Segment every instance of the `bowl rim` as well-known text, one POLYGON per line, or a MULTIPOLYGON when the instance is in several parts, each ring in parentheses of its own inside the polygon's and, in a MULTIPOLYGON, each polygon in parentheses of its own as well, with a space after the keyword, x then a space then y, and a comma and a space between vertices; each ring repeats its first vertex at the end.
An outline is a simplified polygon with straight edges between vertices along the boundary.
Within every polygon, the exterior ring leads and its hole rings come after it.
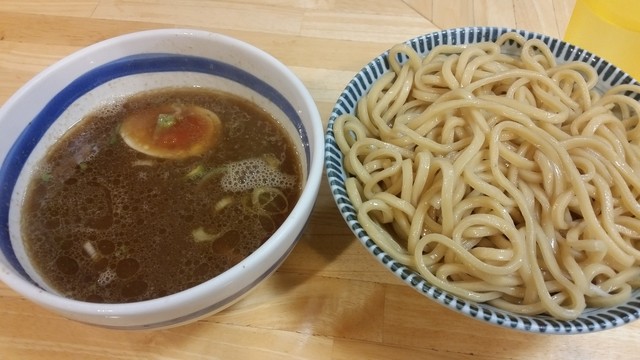
MULTIPOLYGON (((167 296, 138 302, 110 304, 88 302, 71 299, 46 291, 27 280, 14 268, 0 261, 0 280, 19 294, 49 309, 61 311, 62 315, 75 314, 79 321, 112 328, 150 328, 163 327, 197 318, 210 313, 213 309, 230 304, 276 270, 292 250, 297 241, 314 205, 321 182, 323 169, 323 137, 324 131, 318 108, 309 91, 295 73, 274 56, 253 45, 228 35, 198 29, 177 28, 146 30, 123 34, 98 42, 78 50, 57 61, 37 74, 18 89, 0 108, 0 124, 9 110, 54 75, 75 63, 96 54, 103 54, 124 43, 175 37, 196 39, 239 49, 258 58, 271 69, 282 75, 288 85, 299 97, 299 108, 295 109, 300 117, 305 116, 309 119, 303 122, 309 141, 302 146, 308 147, 310 155, 307 161, 306 180, 297 202, 289 216, 272 236, 254 252, 240 262, 221 274, 198 285, 167 296), (155 314, 166 308, 175 308, 179 306, 197 306, 203 309, 186 315, 186 319, 171 319, 149 324, 130 325, 122 318, 155 314), (249 267, 265 270, 238 291, 233 291, 234 282, 249 267), (212 303, 207 298, 212 296, 212 288, 227 291, 218 302, 212 303), (255 259, 275 257, 273 264, 261 265, 255 259)), ((135 50, 114 59, 141 53, 135 50)), ((1 160, 3 162, 9 151, 8 147, 1 160)), ((28 125, 24 124, 21 131, 28 125)))
MULTIPOLYGON (((389 50, 386 50, 361 68, 348 83, 340 94, 331 112, 325 135, 325 170, 332 195, 341 215, 351 231, 365 248, 375 259, 404 283, 431 300, 463 315, 501 327, 525 332, 549 334, 575 334, 595 332, 621 326, 640 318, 640 289, 635 289, 631 299, 624 304, 610 308, 596 309, 588 309, 576 320, 559 320, 547 315, 530 316, 511 313, 484 303, 478 303, 463 299, 433 286, 417 272, 395 260, 374 242, 358 222, 356 213, 351 202, 346 193, 344 181, 348 176, 342 166, 343 157, 335 141, 333 127, 336 118, 343 113, 353 113, 357 100, 367 92, 378 77, 389 71, 389 50)), ((579 47, 548 35, 526 30, 506 27, 480 26, 470 26, 440 30, 417 36, 403 42, 416 50, 422 56, 434 46, 442 43, 453 44, 469 43, 495 39, 500 35, 507 32, 515 32, 528 39, 533 38, 541 40, 554 49, 553 53, 559 61, 577 60, 591 64, 599 74, 599 84, 605 83, 607 87, 620 84, 637 83, 632 77, 604 59, 579 47)), ((636 94, 635 98, 640 101, 640 95, 636 94)))

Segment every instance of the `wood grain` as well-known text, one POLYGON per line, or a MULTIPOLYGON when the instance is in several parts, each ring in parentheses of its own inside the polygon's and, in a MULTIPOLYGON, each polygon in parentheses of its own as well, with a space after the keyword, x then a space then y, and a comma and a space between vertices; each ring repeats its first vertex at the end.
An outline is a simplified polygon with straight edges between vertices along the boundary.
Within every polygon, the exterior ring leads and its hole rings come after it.
MULTIPOLYGON (((0 359, 13 359, 366 359, 621 359, 634 358, 640 322, 596 334, 568 336, 533 335, 491 326, 447 310, 402 284, 363 249, 342 221, 324 179, 308 228, 293 252, 277 272, 234 306, 197 322, 172 329, 144 332, 126 332, 101 329, 66 320, 31 303, 0 283, 0 359)), ((80 48, 113 36, 140 30, 171 27, 193 27, 227 34, 261 47, 288 65, 310 90, 319 107, 325 126, 335 99, 357 70, 392 44, 442 28, 475 25, 516 27, 562 37, 575 0, 411 0, 397 1, 265 0, 222 1, 188 0, 95 0, 91 1, 3 0, 0 4, 0 105, 41 70, 80 48)))

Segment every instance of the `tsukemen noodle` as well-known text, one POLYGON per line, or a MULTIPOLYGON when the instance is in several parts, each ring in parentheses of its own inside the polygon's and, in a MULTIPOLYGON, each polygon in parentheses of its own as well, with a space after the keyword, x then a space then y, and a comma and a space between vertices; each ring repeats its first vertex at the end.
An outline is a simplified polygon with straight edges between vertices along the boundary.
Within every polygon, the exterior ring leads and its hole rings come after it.
POLYGON ((169 295, 211 279, 239 262, 256 250, 280 226, 297 202, 302 186, 302 169, 297 149, 282 126, 268 113, 254 104, 231 94, 198 88, 175 88, 141 93, 92 113, 68 131, 48 152, 37 168, 30 182, 22 212, 22 230, 25 247, 32 263, 48 285, 64 296, 92 302, 133 302, 169 295))
POLYGON ((439 45, 422 56, 405 43, 392 48, 388 56, 391 70, 379 78, 357 105, 355 113, 337 117, 333 127, 337 144, 344 155, 344 167, 349 176, 345 184, 350 199, 356 209, 359 222, 372 240, 392 258, 414 269, 430 283, 464 299, 488 303, 502 309, 525 315, 546 314, 559 319, 575 319, 588 308, 610 307, 627 301, 640 283, 640 109, 638 85, 620 85, 603 92, 597 91, 598 77, 594 68, 583 62, 559 63, 544 41, 507 33, 495 41, 466 45, 439 45))

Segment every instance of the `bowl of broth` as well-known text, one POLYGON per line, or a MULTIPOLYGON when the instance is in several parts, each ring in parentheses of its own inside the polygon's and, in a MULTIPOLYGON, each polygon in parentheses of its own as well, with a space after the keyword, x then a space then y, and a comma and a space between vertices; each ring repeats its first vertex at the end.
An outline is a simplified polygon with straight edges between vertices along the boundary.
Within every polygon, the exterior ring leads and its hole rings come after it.
POLYGON ((86 47, 44 70, 15 93, 0 110, 0 162, 1 204, 0 209, 1 279, 19 294, 69 319, 115 329, 156 329, 188 323, 230 306, 276 270, 296 244, 313 209, 322 172, 323 129, 316 105, 304 85, 286 66, 259 48, 224 35, 191 29, 161 29, 123 35, 86 47))
POLYGON ((610 329, 640 318, 640 230, 638 220, 640 165, 640 143, 637 135, 640 110, 640 87, 635 79, 595 54, 546 35, 515 29, 487 27, 471 27, 445 30, 420 36, 397 45, 368 63, 343 90, 331 114, 325 139, 325 165, 333 196, 346 223, 368 252, 404 283, 426 297, 451 310, 492 325, 528 332, 550 334, 578 334, 610 329))

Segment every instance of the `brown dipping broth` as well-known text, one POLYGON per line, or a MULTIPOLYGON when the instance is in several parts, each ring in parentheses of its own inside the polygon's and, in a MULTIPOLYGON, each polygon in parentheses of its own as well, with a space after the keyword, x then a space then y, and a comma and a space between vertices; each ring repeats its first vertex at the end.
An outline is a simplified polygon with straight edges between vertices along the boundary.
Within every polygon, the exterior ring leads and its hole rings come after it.
POLYGON ((89 116, 71 129, 49 151, 30 181, 22 212, 22 232, 26 250, 33 265, 48 284, 63 295, 79 300, 110 303, 142 301, 172 294, 204 282, 232 267, 257 249, 283 222, 299 198, 302 184, 300 159, 292 140, 272 116, 248 101, 227 93, 190 88, 161 90, 132 96, 121 107, 104 109, 89 116), (155 158, 136 151, 126 145, 118 133, 119 123, 131 112, 166 103, 194 104, 213 111, 222 121, 222 132, 218 144, 200 156, 176 160, 155 158), (226 178, 226 187, 221 182, 230 171, 236 163, 234 175, 226 178))

